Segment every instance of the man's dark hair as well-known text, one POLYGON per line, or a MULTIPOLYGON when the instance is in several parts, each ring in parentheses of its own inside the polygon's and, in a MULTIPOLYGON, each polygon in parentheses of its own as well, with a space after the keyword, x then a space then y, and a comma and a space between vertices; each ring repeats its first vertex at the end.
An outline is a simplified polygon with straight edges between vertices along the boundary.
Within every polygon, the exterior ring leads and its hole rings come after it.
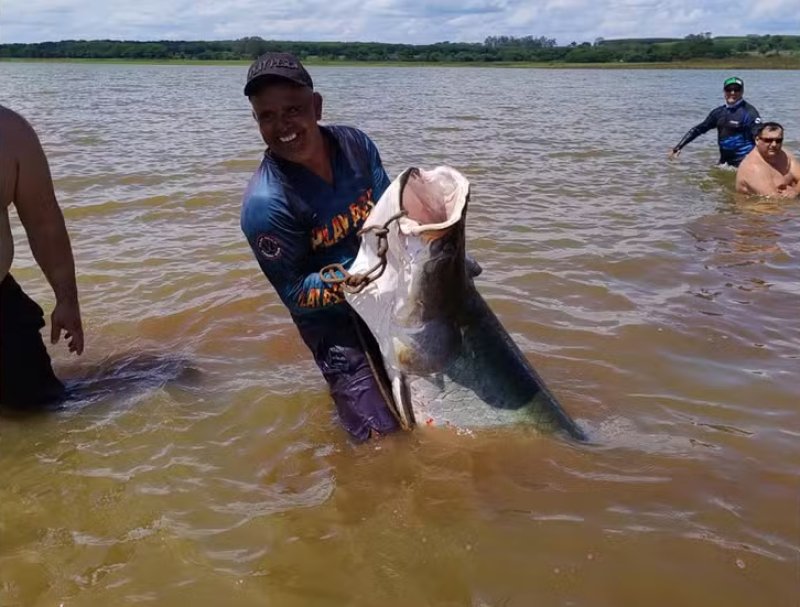
POLYGON ((783 133, 784 129, 782 125, 773 121, 761 123, 756 132, 756 136, 760 137, 763 131, 773 132, 774 131, 779 130, 783 133))

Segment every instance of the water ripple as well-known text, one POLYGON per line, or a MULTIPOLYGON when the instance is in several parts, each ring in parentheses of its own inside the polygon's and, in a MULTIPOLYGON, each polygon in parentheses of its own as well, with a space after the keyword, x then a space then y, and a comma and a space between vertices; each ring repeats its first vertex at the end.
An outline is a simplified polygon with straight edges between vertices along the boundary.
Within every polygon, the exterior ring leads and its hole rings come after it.
MULTIPOLYGON (((161 66, 0 63, 0 88, 42 135, 75 252, 88 349, 80 360, 52 347, 55 365, 74 395, 64 408, 43 415, 0 418, 3 481, 0 485, 0 604, 342 605, 723 604, 729 607, 789 604, 795 596, 800 418, 797 383, 800 355, 800 203, 739 200, 733 193, 733 173, 710 168, 717 155, 710 135, 693 143, 674 164, 665 162, 665 151, 718 100, 719 71, 312 68, 328 122, 358 125, 375 140, 392 177, 408 167, 452 163, 472 180, 467 248, 485 269, 476 284, 516 341, 592 439, 585 447, 515 429, 462 433, 423 431, 356 448, 340 431, 325 386, 280 300, 261 274, 238 226, 241 195, 264 150, 241 90, 246 66, 161 66), (674 92, 670 104, 657 103, 666 86, 674 92)), ((753 104, 785 124, 788 149, 800 150, 797 72, 748 72, 753 104)), ((15 275, 48 312, 53 300, 15 218, 15 275)))

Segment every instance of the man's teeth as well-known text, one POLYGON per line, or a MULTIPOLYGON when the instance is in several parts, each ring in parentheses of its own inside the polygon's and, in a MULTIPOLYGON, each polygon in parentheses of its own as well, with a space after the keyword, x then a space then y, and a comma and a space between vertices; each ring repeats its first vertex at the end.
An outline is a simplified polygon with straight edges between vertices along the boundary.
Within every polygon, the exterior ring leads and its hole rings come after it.
POLYGON ((289 135, 284 137, 279 137, 279 140, 283 143, 288 143, 292 141, 297 137, 297 133, 293 133, 289 135))

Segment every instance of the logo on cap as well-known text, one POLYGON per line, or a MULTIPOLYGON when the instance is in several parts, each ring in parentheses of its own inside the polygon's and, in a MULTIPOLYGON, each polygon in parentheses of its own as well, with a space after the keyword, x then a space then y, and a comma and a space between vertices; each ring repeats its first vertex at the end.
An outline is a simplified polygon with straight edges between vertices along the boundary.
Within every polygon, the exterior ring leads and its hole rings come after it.
POLYGON ((313 89, 313 83, 311 77, 297 58, 292 53, 283 53, 269 52, 256 59, 249 68, 244 93, 248 96, 255 91, 257 81, 265 77, 274 77, 284 79, 309 88, 313 89))
POLYGON ((263 71, 276 68, 280 68, 292 70, 296 70, 300 69, 300 65, 296 61, 282 57, 266 57, 252 65, 249 71, 248 78, 251 78, 255 75, 263 71))

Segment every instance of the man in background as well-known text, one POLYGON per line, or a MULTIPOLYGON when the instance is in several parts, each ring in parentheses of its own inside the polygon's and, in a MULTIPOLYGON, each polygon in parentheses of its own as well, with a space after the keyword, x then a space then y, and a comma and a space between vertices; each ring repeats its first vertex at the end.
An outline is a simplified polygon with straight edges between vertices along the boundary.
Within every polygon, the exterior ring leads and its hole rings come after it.
POLYGON ((736 178, 736 188, 738 192, 769 197, 793 198, 800 195, 800 164, 792 154, 783 149, 784 128, 776 122, 767 122, 762 124, 756 136, 756 147, 747 156, 738 168, 736 178))
POLYGON ((55 294, 56 304, 51 315, 51 342, 56 343, 64 331, 70 351, 80 355, 85 347, 78 298, 72 249, 62 213, 57 202, 47 160, 34 129, 18 114, 0 105, 0 405, 21 408, 50 404, 64 398, 64 387, 53 372, 50 359, 39 332, 45 324, 42 309, 24 293, 10 273, 14 250, 8 211, 13 202, 27 235, 34 258, 44 273, 55 294))
POLYGON ((723 91, 725 104, 712 110, 704 121, 690 129, 669 153, 671 159, 677 157, 685 146, 696 138, 714 128, 717 128, 720 156, 719 163, 737 167, 748 153, 753 149, 755 132, 761 121, 758 110, 743 99, 744 86, 743 79, 736 77, 730 77, 723 82, 723 91))

